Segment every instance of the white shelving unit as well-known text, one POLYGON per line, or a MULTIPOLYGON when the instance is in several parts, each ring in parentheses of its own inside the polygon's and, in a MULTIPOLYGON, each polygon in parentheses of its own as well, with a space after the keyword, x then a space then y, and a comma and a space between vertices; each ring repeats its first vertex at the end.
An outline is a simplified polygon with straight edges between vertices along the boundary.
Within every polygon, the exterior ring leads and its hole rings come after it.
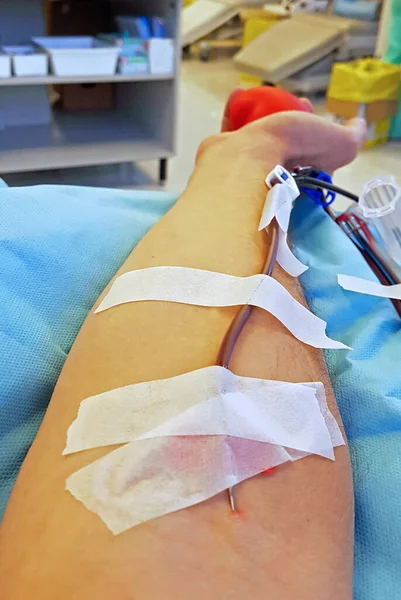
POLYGON ((113 83, 130 82, 170 81, 175 79, 175 75, 159 74, 138 74, 128 75, 117 74, 108 76, 98 76, 86 77, 88 76, 60 77, 50 75, 43 77, 20 77, 0 78, 0 87, 5 86, 7 87, 41 85, 60 84, 92 83, 113 82, 113 83))
MULTIPOLYGON (((177 99, 179 68, 179 23, 181 0, 109 0, 111 19, 118 14, 160 16, 164 18, 168 36, 176 40, 176 67, 173 75, 140 74, 85 77, 58 77, 54 76, 0 79, 0 175, 31 171, 134 162, 154 159, 160 161, 160 183, 164 182, 167 175, 167 160, 175 154, 177 99), (58 84, 101 83, 115 83, 115 107, 111 110, 68 112, 53 110, 49 98, 49 85, 58 84)), ((40 0, 0 0, 0 44, 19 44, 29 42, 31 37, 45 35, 44 1, 40 0)))

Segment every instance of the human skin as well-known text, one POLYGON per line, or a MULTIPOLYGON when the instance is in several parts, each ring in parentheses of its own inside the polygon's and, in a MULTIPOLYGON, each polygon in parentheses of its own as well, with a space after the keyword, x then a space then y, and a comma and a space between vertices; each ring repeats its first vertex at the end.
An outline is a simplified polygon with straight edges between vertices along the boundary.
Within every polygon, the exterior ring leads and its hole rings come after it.
MULTIPOLYGON (((110 451, 110 446, 63 457, 67 429, 75 418, 80 402, 86 397, 129 384, 174 376, 214 364, 220 344, 236 312, 236 308, 208 308, 162 302, 136 302, 88 317, 68 357, 42 425, 18 477, 2 524, 0 540, 0 591, 4 600, 89 600, 204 600, 351 600, 353 555, 353 493, 347 445, 335 449, 336 462, 313 456, 277 468, 273 474, 257 476, 237 486, 235 491, 238 513, 231 512, 226 492, 198 505, 152 520, 114 537, 95 513, 90 512, 64 489, 66 477, 110 451)), ((247 126, 239 132, 220 134, 204 141, 198 154, 196 167, 185 192, 169 213, 142 239, 118 273, 159 265, 179 265, 244 276, 259 272, 267 250, 266 233, 257 230, 266 194, 265 175, 276 165, 310 164, 331 171, 352 160, 364 142, 365 128, 358 121, 345 128, 329 124, 310 114, 284 113, 247 126)), ((255 308, 234 352, 230 368, 239 375, 294 382, 324 381, 329 407, 340 424, 340 418, 321 352, 298 341, 272 316, 255 308)), ((274 275, 299 301, 304 302, 298 282, 275 267, 274 275)), ((223 129, 230 129, 225 117, 223 129)))

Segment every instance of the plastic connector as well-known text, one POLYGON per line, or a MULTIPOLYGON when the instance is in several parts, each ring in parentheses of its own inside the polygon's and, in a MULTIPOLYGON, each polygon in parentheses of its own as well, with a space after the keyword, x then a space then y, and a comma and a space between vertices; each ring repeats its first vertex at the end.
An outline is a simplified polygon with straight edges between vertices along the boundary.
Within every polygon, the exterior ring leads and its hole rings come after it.
MULTIPOLYGON (((299 189, 304 193, 310 198, 317 204, 323 206, 327 206, 331 205, 334 201, 336 197, 335 192, 331 191, 325 191, 318 189, 314 189, 306 186, 299 189)), ((332 178, 326 172, 322 171, 315 171, 311 170, 307 175, 311 177, 320 181, 332 184, 332 178)))
POLYGON ((386 177, 384 178, 376 178, 368 182, 365 186, 359 201, 359 205, 363 213, 366 218, 380 218, 394 211, 401 196, 401 192, 400 188, 395 181, 394 177, 386 177))
POLYGON ((267 176, 265 180, 266 185, 271 188, 277 183, 289 185, 293 190, 298 192, 298 187, 293 177, 290 172, 280 165, 277 165, 267 176))
POLYGON ((365 219, 371 219, 378 231, 390 256, 396 261, 401 262, 401 190, 393 177, 387 177, 373 179, 366 184, 359 201, 359 206, 365 219))

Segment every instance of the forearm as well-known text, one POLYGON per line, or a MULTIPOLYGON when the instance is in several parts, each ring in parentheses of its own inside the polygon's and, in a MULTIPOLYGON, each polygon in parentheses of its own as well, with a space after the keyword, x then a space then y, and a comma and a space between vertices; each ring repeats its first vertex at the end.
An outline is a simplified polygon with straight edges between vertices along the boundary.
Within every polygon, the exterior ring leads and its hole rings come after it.
MULTIPOLYGON (((203 598, 266 598, 267 589, 272 600, 303 599, 348 600, 351 596, 352 556, 352 493, 347 448, 336 449, 336 463, 312 457, 278 468, 273 477, 261 476, 243 483, 236 489, 239 514, 230 513, 225 495, 145 524, 114 538, 97 516, 88 511, 65 490, 65 477, 111 450, 105 447, 66 457, 61 456, 68 427, 75 418, 80 402, 87 396, 137 382, 173 376, 213 364, 221 341, 237 309, 233 308, 209 308, 157 302, 127 304, 101 314, 89 316, 67 360, 43 424, 20 475, 4 521, 1 581, 7 584, 5 596, 11 600, 22 597, 46 599, 133 598, 137 600, 203 598)), ((219 145, 203 154, 186 192, 175 206, 137 246, 119 273, 156 265, 182 265, 244 276, 259 272, 266 250, 266 237, 257 228, 266 193, 263 177, 281 158, 273 147, 271 165, 236 156, 221 160, 219 145)), ((320 352, 304 345, 290 335, 274 317, 255 309, 234 353, 231 369, 238 374, 287 381, 324 381, 331 409, 338 415, 320 352)), ((301 296, 295 281, 275 271, 294 296, 301 296)))

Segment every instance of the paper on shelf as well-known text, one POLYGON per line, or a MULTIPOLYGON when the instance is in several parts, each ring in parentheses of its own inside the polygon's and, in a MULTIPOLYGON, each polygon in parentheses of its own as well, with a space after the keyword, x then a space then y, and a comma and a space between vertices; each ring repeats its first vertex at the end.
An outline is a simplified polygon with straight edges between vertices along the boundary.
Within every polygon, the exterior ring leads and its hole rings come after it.
POLYGON ((292 384, 237 376, 222 367, 208 367, 178 377, 130 386, 91 398, 82 403, 77 419, 69 429, 66 453, 129 440, 127 444, 68 477, 66 488, 85 506, 99 515, 115 535, 145 521, 203 501, 246 479, 289 460, 297 460, 311 453, 334 459, 333 448, 344 443, 339 427, 327 407, 323 385, 319 383, 292 384), (161 405, 165 410, 158 414, 161 405), (183 403, 182 395, 188 396, 183 403), (188 408, 183 410, 186 401, 188 408))
POLYGON ((153 74, 173 74, 175 65, 175 51, 174 40, 165 38, 152 38, 148 40, 148 48, 150 72, 153 74))
POLYGON ((346 290, 369 295, 392 299, 397 299, 401 300, 401 284, 391 285, 383 285, 377 282, 372 281, 352 276, 341 274, 337 274, 338 282, 341 287, 346 290))
POLYGON ((69 428, 64 455, 92 448, 157 437, 200 435, 229 435, 287 447, 305 452, 319 454, 328 458, 333 458, 332 444, 342 440, 337 425, 327 408, 323 385, 318 383, 298 384, 237 376, 223 367, 211 366, 172 378, 136 384, 120 388, 85 399, 80 406, 77 418, 69 428))
POLYGON ((274 316, 298 339, 307 344, 318 348, 349 349, 349 347, 328 337, 325 332, 326 322, 316 316, 294 299, 284 287, 271 277, 259 274, 248 277, 238 277, 220 273, 181 267, 154 267, 129 272, 118 277, 96 311, 98 313, 120 304, 141 301, 165 301, 202 306, 217 307, 244 305, 248 304, 262 308, 274 316))
POLYGON ((296 184, 292 185, 283 183, 277 184, 268 191, 259 226, 259 231, 269 226, 275 217, 279 226, 279 246, 277 260, 281 267, 293 277, 297 277, 309 268, 302 263, 294 256, 287 243, 287 235, 293 203, 293 202, 300 194, 296 184))

